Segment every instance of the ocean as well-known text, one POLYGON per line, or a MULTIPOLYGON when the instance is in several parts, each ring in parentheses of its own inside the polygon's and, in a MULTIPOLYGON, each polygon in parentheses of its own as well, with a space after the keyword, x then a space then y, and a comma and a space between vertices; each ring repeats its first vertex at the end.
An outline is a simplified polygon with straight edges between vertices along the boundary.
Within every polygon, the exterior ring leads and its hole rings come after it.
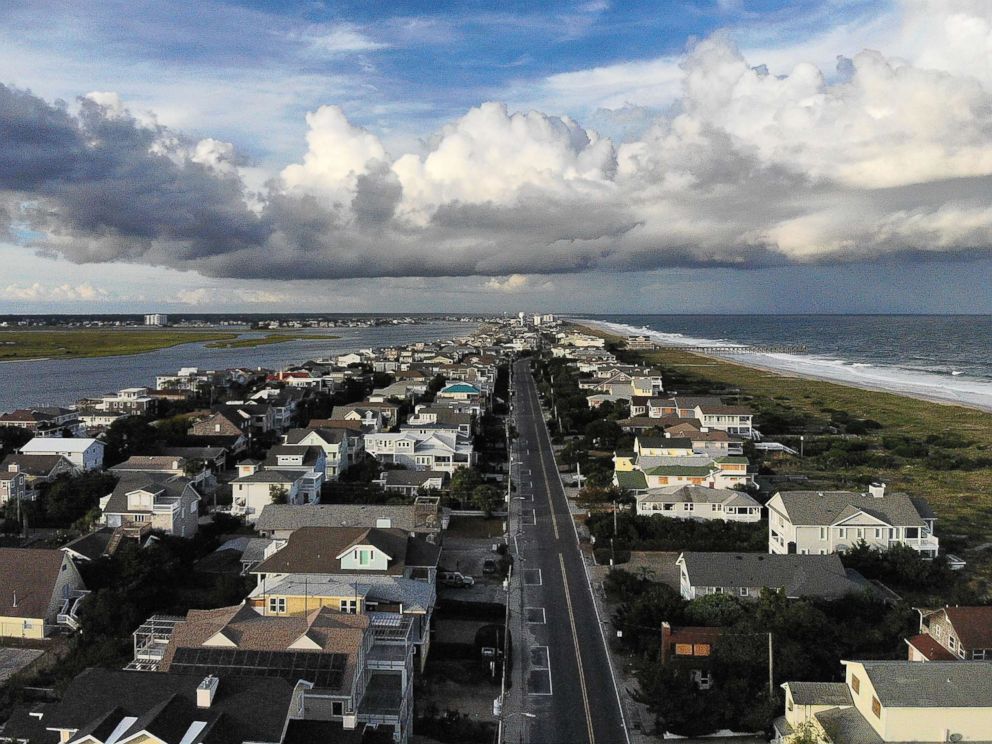
POLYGON ((665 345, 740 345, 761 347, 805 346, 807 354, 761 353, 719 354, 726 358, 779 371, 876 389, 992 410, 992 315, 587 315, 573 320, 586 320, 623 335, 646 334, 665 345))

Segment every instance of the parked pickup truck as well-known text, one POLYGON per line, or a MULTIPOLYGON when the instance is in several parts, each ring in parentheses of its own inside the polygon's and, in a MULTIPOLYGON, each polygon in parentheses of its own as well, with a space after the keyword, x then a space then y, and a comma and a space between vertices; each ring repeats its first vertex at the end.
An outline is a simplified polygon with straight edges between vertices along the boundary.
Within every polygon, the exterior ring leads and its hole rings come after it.
POLYGON ((440 585, 451 587, 467 587, 475 585, 473 576, 467 576, 457 572, 440 572, 438 578, 440 585))

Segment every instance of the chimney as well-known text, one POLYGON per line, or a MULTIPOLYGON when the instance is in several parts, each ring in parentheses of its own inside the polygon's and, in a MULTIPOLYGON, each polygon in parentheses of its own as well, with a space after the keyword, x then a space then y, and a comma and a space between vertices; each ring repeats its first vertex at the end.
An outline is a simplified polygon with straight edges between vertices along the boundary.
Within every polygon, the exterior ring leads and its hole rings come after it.
POLYGON ((880 482, 874 482, 869 485, 869 494, 874 498, 884 498, 886 485, 880 482))
POLYGON ((666 665, 669 655, 669 648, 668 650, 671 634, 671 626, 667 621, 663 621, 661 625, 661 659, 662 665, 666 665))
POLYGON ((217 691, 219 684, 219 679, 210 674, 199 684, 196 690, 196 706, 201 709, 206 709, 210 708, 217 691))

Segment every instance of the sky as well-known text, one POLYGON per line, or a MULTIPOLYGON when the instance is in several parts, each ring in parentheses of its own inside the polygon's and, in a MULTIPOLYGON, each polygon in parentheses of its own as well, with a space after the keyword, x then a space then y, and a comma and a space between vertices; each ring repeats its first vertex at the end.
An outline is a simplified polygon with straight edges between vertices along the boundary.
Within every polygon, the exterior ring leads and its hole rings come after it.
POLYGON ((0 0, 0 313, 190 311, 307 312, 539 310, 582 313, 992 312, 992 4, 987 0, 576 0, 457 2, 397 0, 220 2, 0 0))

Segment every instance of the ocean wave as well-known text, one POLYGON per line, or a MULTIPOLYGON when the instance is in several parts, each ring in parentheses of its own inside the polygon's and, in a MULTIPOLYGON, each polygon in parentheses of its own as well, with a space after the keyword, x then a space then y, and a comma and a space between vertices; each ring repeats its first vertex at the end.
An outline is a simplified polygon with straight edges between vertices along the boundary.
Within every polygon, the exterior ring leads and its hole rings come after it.
MULTIPOLYGON (((900 365, 874 364, 824 356, 781 353, 728 353, 712 352, 716 356, 728 357, 745 364, 798 375, 844 383, 907 395, 915 395, 948 402, 961 403, 992 411, 992 381, 972 376, 958 370, 911 370, 900 365)), ((648 333, 637 327, 613 322, 589 319, 576 321, 620 335, 645 335, 665 345, 678 346, 728 346, 728 342, 648 329, 648 333)), ((744 350, 747 344, 739 344, 744 350)))

